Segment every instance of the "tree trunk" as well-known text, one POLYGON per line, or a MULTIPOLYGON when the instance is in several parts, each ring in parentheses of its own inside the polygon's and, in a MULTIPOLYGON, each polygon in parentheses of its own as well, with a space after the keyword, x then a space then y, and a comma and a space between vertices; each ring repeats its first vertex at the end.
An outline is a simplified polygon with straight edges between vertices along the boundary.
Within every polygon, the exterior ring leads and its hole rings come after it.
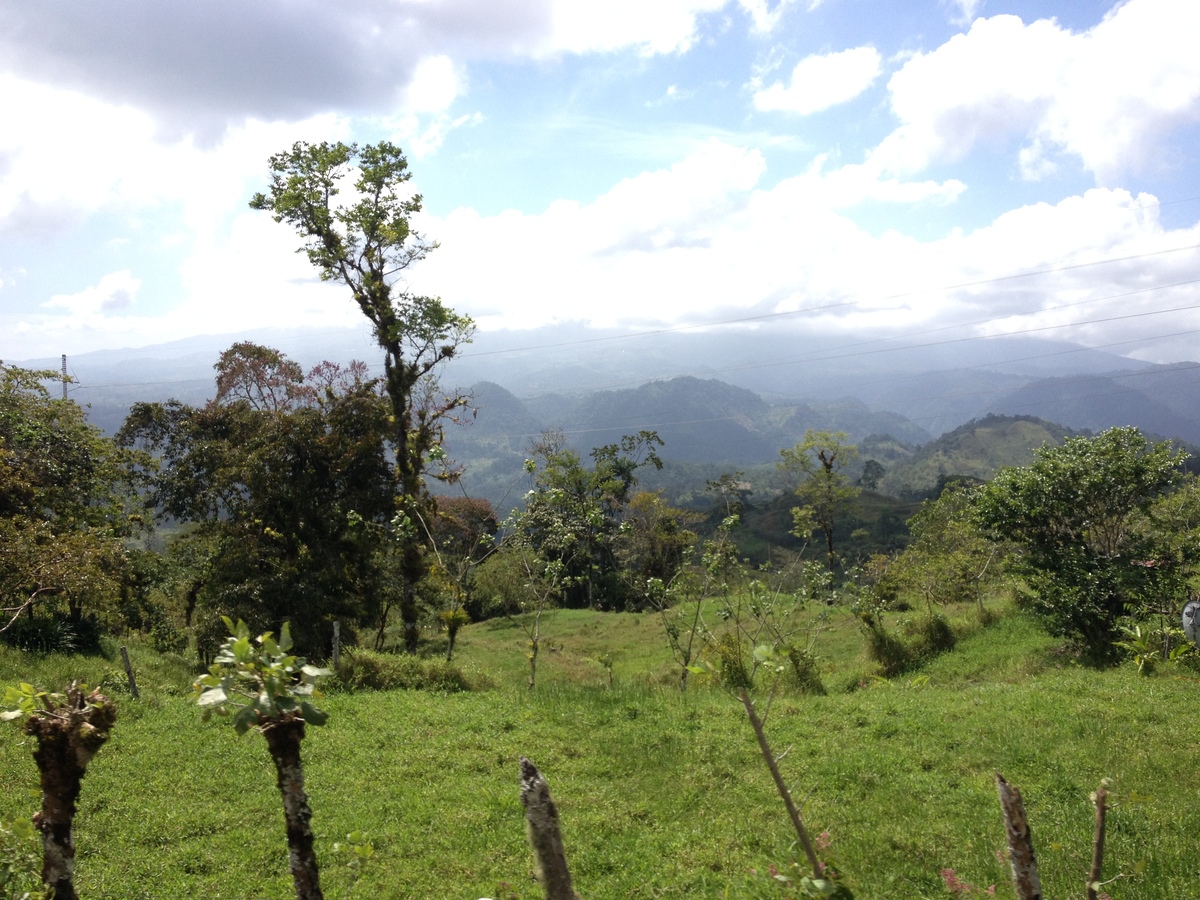
MULTIPOLYGON (((403 552, 401 571, 403 582, 400 609, 404 636, 405 648, 408 653, 416 653, 419 648, 419 610, 416 591, 417 585, 425 575, 424 561, 419 549, 414 546, 406 546, 403 552)), ((406 538, 408 542, 416 539, 406 538)))
POLYGON ((305 732, 305 722, 300 719, 287 719, 267 727, 263 732, 277 770, 277 781, 284 807, 290 864, 297 900, 324 900, 319 884, 318 864, 314 848, 314 835, 310 825, 312 814, 304 788, 304 779, 300 748, 305 732))
POLYGON ((521 799, 526 811, 527 832, 535 860, 538 876, 544 888, 546 900, 579 900, 578 895, 574 892, 563 845, 557 811, 550 795, 548 784, 535 765, 528 758, 520 757, 520 789, 521 799))
POLYGON ((43 838, 42 882, 57 900, 78 900, 73 883, 75 852, 73 837, 73 821, 82 780, 89 762, 107 740, 116 716, 115 704, 96 691, 86 697, 73 685, 67 693, 66 703, 32 715, 24 722, 24 732, 36 739, 38 747, 33 756, 39 770, 43 806, 33 819, 43 838))
POLYGON ((996 781, 1005 825, 1012 877, 1017 900, 1042 900, 1042 890, 1031 835, 1019 790, 1007 782, 1000 773, 996 773, 996 781))

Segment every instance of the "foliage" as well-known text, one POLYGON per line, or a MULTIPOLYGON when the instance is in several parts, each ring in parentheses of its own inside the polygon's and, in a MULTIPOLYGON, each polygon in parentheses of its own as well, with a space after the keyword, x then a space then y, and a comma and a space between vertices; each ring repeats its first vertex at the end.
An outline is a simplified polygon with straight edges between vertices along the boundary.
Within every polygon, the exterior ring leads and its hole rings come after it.
POLYGON ((225 623, 231 634, 219 650, 209 672, 196 680, 193 695, 206 720, 214 713, 231 717, 231 722, 239 735, 253 728, 261 730, 284 721, 298 719, 315 726, 325 725, 328 715, 312 704, 312 700, 321 698, 315 684, 320 677, 330 674, 330 670, 309 665, 306 660, 289 653, 293 646, 288 623, 284 623, 278 641, 269 631, 251 640, 249 627, 241 620, 235 624, 226 617, 225 623))
POLYGON ((40 842, 35 828, 28 818, 15 818, 11 820, 0 819, 0 900, 47 900, 40 877, 40 842))
POLYGON ((533 551, 517 542, 507 541, 504 545, 482 562, 474 572, 472 590, 466 602, 466 609, 470 617, 477 621, 518 613, 525 598, 527 573, 533 562, 525 558, 533 555, 533 551))
POLYGON ((350 690, 423 690, 443 692, 471 691, 472 686, 461 668, 441 659, 424 659, 410 654, 402 655, 383 653, 362 649, 352 649, 342 654, 336 673, 337 684, 350 690))
MULTIPOLYGON (((278 412, 299 405, 302 398, 313 396, 313 388, 305 386, 303 368, 277 350, 250 342, 236 342, 228 349, 223 351, 214 367, 217 371, 215 401, 219 404, 244 403, 256 411, 278 412)), ((365 366, 358 362, 353 370, 360 373, 365 372, 365 366)))
POLYGON ((795 534, 803 540, 818 528, 824 535, 829 566, 833 569, 837 562, 834 541, 835 524, 847 505, 862 490, 852 484, 844 469, 859 458, 857 447, 850 443, 845 432, 816 431, 811 429, 806 432, 804 439, 793 447, 781 451, 782 459, 778 465, 788 478, 796 482, 795 493, 803 504, 792 511, 795 517, 795 534))
POLYGON ((821 677, 818 658, 811 648, 797 646, 790 644, 783 649, 790 666, 790 673, 793 685, 800 693, 818 696, 825 695, 827 691, 821 677))
POLYGON ((128 565, 123 541, 133 533, 138 521, 127 513, 125 497, 136 455, 118 448, 85 420, 84 411, 73 401, 52 399, 41 381, 56 374, 0 364, 0 632, 7 628, 22 613, 37 615, 42 611, 67 616, 77 632, 85 616, 115 618, 112 603, 128 565))
MULTIPOLYGON (((402 149, 385 141, 372 145, 297 142, 289 151, 273 155, 269 162, 271 177, 268 192, 255 194, 249 205, 292 227, 302 240, 301 250, 324 279, 347 286, 357 307, 372 325, 375 340, 384 353, 384 389, 390 403, 390 444, 396 456, 394 469, 401 514, 410 522, 431 522, 436 511, 423 479, 430 459, 440 457, 445 425, 469 405, 467 395, 441 392, 435 378, 437 368, 471 340, 475 325, 469 317, 455 313, 437 298, 415 295, 403 289, 401 278, 407 268, 424 258, 435 247, 411 228, 410 218, 421 211, 422 199, 406 187, 411 177, 402 149), (351 198, 345 204, 336 198, 352 178, 351 198)), ((426 569, 425 528, 400 533, 401 610, 408 649, 416 648, 418 611, 414 592, 426 569)), ((455 478, 454 470, 442 469, 443 477, 455 478)))
MULTIPOLYGON (((514 524, 523 541, 548 562, 558 563, 557 581, 562 592, 562 604, 569 608, 614 609, 624 605, 625 591, 620 573, 619 532, 641 466, 650 465, 660 469, 662 464, 656 450, 663 443, 653 431, 624 436, 620 442, 591 450, 592 467, 586 467, 577 453, 567 447, 562 432, 546 432, 534 446, 530 467, 534 475, 534 488, 525 496, 525 508, 514 524)), ((647 535, 638 549, 632 537, 627 543, 632 553, 647 552, 647 535)), ((671 564, 664 559, 662 568, 671 564)))
POLYGON ((1156 662, 1160 656, 1160 649, 1149 634, 1144 634, 1140 625, 1122 625, 1118 627, 1125 639, 1114 641, 1114 646, 1128 652, 1136 666, 1139 674, 1148 675, 1153 673, 1156 662))
POLYGON ((1172 548, 1153 527, 1153 504, 1181 479, 1179 466, 1187 455, 1166 443, 1152 444, 1135 428, 1112 428, 1093 438, 1071 438, 1059 447, 1042 447, 1029 467, 1002 470, 979 494, 977 509, 980 523, 999 539, 1010 541, 1022 550, 1016 565, 1036 594, 1032 607, 1054 634, 1073 638, 1095 659, 1110 659, 1119 619, 1128 612, 1139 613, 1164 595, 1177 603, 1182 599, 1184 567, 1197 561, 1200 547, 1172 548))
POLYGON ((697 538, 693 528, 701 518, 698 514, 670 507, 659 492, 640 491, 631 497, 623 514, 616 542, 616 551, 621 571, 626 582, 626 606, 635 610, 653 607, 650 584, 654 581, 668 585, 680 573, 697 538))
POLYGON ((437 561, 431 568, 427 581, 439 581, 443 600, 437 607, 439 625, 447 632, 447 660, 451 660, 458 631, 471 620, 470 607, 478 566, 495 548, 499 521, 489 501, 465 497, 437 497, 436 502, 437 514, 430 525, 430 547, 437 561))
POLYGON ((935 499, 924 501, 920 510, 908 523, 912 537, 910 543, 888 569, 888 575, 903 587, 923 599, 931 612, 935 605, 964 602, 980 603, 988 588, 997 582, 1004 570, 1004 546, 988 539, 974 518, 974 505, 978 489, 964 484, 951 484, 935 499))
POLYGON ((284 619, 294 619, 298 644, 310 651, 328 645, 329 622, 336 617, 373 624, 387 596, 383 556, 394 541, 394 482, 386 458, 389 411, 372 382, 360 380, 357 366, 346 369, 327 363, 313 369, 307 380, 289 374, 286 392, 273 392, 270 383, 254 387, 246 376, 251 361, 267 357, 291 371, 293 364, 279 352, 243 342, 223 355, 217 369, 242 368, 237 390, 227 389, 221 401, 196 408, 175 402, 135 404, 117 439, 158 454, 159 465, 145 474, 150 487, 146 500, 159 514, 199 526, 177 542, 176 564, 184 567, 188 622, 198 605, 210 623, 222 615, 246 619, 256 628, 277 628, 284 619))
POLYGON ((891 678, 908 670, 914 664, 913 655, 908 645, 897 635, 887 628, 880 614, 873 612, 862 612, 858 618, 867 641, 868 657, 879 665, 880 674, 885 678, 891 678))

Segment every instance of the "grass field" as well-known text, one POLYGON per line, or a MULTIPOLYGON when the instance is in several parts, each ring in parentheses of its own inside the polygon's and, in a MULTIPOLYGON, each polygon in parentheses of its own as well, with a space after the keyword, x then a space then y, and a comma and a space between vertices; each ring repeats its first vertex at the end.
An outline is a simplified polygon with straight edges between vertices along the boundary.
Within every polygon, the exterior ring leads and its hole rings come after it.
MULTIPOLYGON (((683 696, 656 616, 563 611, 548 619, 536 690, 525 690, 524 635, 512 621, 482 623, 463 630, 456 659, 486 690, 442 695, 419 691, 330 693, 328 726, 310 730, 303 750, 327 898, 540 898, 532 874, 516 785, 518 756, 531 757, 546 774, 558 803, 577 889, 583 898, 751 898, 787 895, 759 872, 795 860, 794 837, 737 699, 718 687, 696 685, 683 696), (376 852, 360 864, 341 845, 354 830, 368 834, 376 852)), ((997 770, 1023 790, 1048 898, 1080 897, 1091 852, 1091 790, 1110 777, 1116 805, 1110 816, 1106 875, 1113 899, 1196 897, 1200 866, 1194 851, 1200 818, 1193 708, 1200 680, 1188 670, 1166 668, 1142 678, 1129 666, 1101 672, 1076 665, 1022 615, 1009 612, 988 628, 974 627, 953 651, 887 683, 873 678, 854 620, 835 610, 817 644, 828 696, 777 695, 766 727, 813 833, 828 832, 831 857, 859 898, 948 898, 940 869, 1010 898, 994 780, 997 770)), ((120 697, 121 718, 87 775, 77 820, 78 886, 85 899, 291 898, 280 803, 264 741, 201 718, 186 696, 191 673, 185 661, 132 646, 144 698, 120 697)), ((118 663, 104 658, 28 657, 0 648, 0 684, 24 679, 57 686, 72 676, 119 687, 118 663)), ((37 807, 37 774, 18 728, 0 729, 0 817, 29 816, 37 807)))

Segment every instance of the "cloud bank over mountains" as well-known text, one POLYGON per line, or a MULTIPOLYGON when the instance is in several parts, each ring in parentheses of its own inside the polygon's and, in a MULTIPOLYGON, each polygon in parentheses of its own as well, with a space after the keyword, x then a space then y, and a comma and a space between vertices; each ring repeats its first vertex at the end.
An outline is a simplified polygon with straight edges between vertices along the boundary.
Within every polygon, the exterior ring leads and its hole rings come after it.
POLYGON ((356 324, 354 307, 338 287, 317 281, 286 229, 245 205, 265 181, 267 157, 299 140, 394 140, 406 148, 427 207, 418 226, 442 247, 412 273, 411 289, 437 294, 490 330, 577 321, 597 326, 787 328, 839 336, 937 333, 969 340, 1004 333, 1041 334, 1161 362, 1195 357, 1200 281, 1200 57, 1191 44, 1200 30, 1200 5, 1182 0, 1059 3, 1056 18, 1026 19, 1018 2, 894 3, 867 22, 845 0, 667 0, 652 5, 574 0, 366 0, 335 4, 308 2, 67 4, 0 7, 0 359, 15 360, 274 325, 336 327, 356 324))

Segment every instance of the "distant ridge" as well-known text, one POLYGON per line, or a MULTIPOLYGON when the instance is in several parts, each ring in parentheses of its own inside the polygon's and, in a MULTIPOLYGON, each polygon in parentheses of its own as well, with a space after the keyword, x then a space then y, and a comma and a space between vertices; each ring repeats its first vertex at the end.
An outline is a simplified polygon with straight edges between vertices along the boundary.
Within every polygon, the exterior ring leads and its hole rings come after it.
POLYGON ((901 461, 889 468, 879 486, 882 492, 899 496, 927 493, 935 488, 942 479, 955 475, 989 481, 1001 467, 1026 465, 1033 460, 1035 451, 1042 446, 1057 446, 1078 433, 1071 429, 1033 416, 1006 416, 993 414, 967 423, 916 450, 907 460, 901 461))

